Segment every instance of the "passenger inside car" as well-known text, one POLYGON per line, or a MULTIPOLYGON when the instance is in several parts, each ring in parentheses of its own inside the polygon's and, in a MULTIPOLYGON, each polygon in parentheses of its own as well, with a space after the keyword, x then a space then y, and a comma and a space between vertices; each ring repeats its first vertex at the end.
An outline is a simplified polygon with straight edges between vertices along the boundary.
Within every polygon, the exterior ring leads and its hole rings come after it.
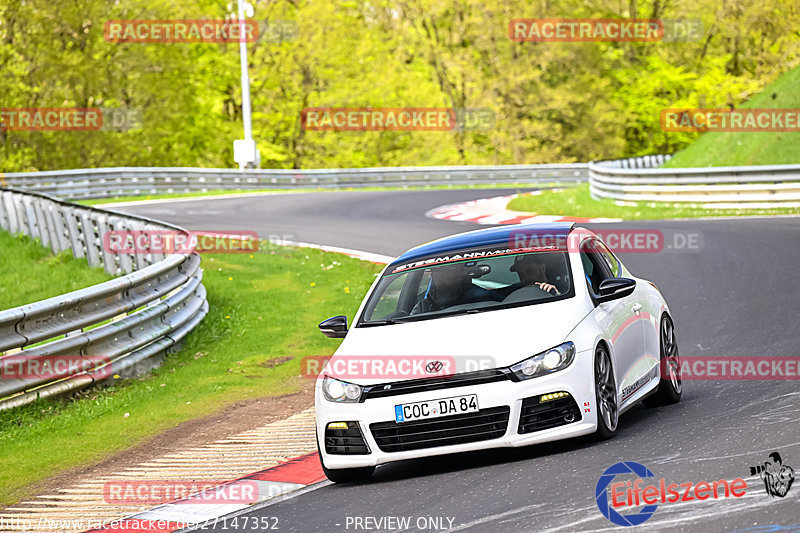
POLYGON ((419 303, 412 309, 411 314, 427 313, 443 310, 450 307, 483 301, 503 301, 502 296, 493 291, 478 286, 472 283, 472 279, 483 274, 481 267, 490 270, 488 266, 482 265, 477 266, 473 263, 459 263, 461 264, 443 265, 432 268, 430 284, 419 303))

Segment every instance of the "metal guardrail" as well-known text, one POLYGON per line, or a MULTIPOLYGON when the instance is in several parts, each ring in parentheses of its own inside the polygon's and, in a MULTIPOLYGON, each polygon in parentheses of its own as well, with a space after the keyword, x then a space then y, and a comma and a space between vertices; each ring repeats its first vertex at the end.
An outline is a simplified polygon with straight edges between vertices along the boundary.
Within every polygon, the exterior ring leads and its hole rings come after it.
POLYGON ((80 389, 109 376, 135 373, 174 346, 201 321, 209 310, 197 254, 163 256, 156 253, 130 255, 109 253, 101 246, 105 232, 169 229, 184 232, 182 228, 142 217, 67 203, 49 195, 70 199, 165 193, 198 192, 219 189, 285 189, 555 182, 580 182, 588 179, 592 196, 628 201, 700 203, 710 207, 797 206, 800 199, 800 165, 679 169, 657 169, 671 156, 659 155, 618 160, 576 164, 292 170, 249 170, 186 168, 107 168, 0 174, 0 185, 24 190, 0 189, 0 227, 12 233, 23 233, 39 240, 55 252, 70 249, 75 257, 86 257, 91 266, 103 266, 107 272, 123 276, 95 286, 12 309, 0 311, 0 359, 7 354, 43 360, 54 355, 104 356, 110 363, 52 382, 45 379, 0 379, 0 409, 27 403, 35 399, 80 389))
POLYGON ((82 199, 134 195, 203 192, 214 190, 293 189, 326 189, 389 186, 492 184, 527 184, 541 182, 580 182, 588 180, 593 197, 638 202, 700 203, 707 207, 749 207, 794 206, 800 198, 800 165, 663 169, 657 168, 669 159, 670 155, 654 155, 610 161, 568 164, 434 167, 396 167, 349 169, 257 169, 253 170, 151 167, 122 167, 0 174, 0 185, 72 199, 82 199))
POLYGON ((103 266, 108 273, 125 275, 97 285, 34 303, 0 311, 0 365, 4 357, 13 356, 15 361, 37 361, 41 374, 10 379, 0 374, 0 410, 30 403, 36 399, 82 389, 96 382, 137 374, 152 367, 206 316, 208 310, 199 254, 112 254, 103 248, 103 235, 110 230, 171 230, 186 233, 182 228, 150 219, 67 203, 50 196, 0 188, 0 229, 37 238, 56 253, 68 249, 77 257, 86 257, 91 266, 103 266), (71 356, 87 360, 87 366, 83 371, 65 375, 46 370, 56 356, 71 356))
POLYGON ((614 161, 593 162, 588 164, 590 191, 594 198, 610 198, 621 201, 699 204, 707 208, 745 208, 800 207, 800 165, 784 165, 690 168, 654 168, 668 160, 670 156, 646 156, 614 161))
POLYGON ((561 165, 540 165, 288 170, 250 170, 183 168, 108 168, 0 174, 0 186, 0 228, 39 239, 56 253, 69 248, 75 257, 86 257, 91 266, 103 266, 107 272, 123 277, 85 289, 0 312, 0 362, 5 355, 45 363, 54 356, 73 355, 90 360, 101 355, 103 363, 89 370, 53 380, 41 377, 0 380, 0 410, 28 403, 36 399, 77 390, 117 375, 122 377, 155 366, 154 360, 181 340, 209 311, 197 255, 115 254, 103 248, 103 235, 110 231, 170 230, 185 232, 182 228, 146 218, 67 203, 51 195, 69 199, 229 189, 340 188, 382 186, 513 183, 586 181, 586 164, 561 165))
POLYGON ((55 195, 61 198, 75 199, 152 194, 198 192, 221 189, 269 189, 350 188, 386 186, 493 184, 499 183, 572 182, 585 181, 587 177, 587 163, 573 164, 430 167, 388 167, 382 168, 293 170, 289 169, 263 169, 249 170, 192 168, 128 167, 67 170, 0 174, 0 185, 55 195))

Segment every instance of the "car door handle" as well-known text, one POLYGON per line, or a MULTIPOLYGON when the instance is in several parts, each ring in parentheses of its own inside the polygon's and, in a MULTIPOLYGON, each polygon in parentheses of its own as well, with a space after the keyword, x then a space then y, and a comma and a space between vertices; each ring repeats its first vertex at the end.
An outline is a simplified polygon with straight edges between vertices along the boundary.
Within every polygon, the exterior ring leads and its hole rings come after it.
POLYGON ((639 303, 634 303, 632 306, 632 311, 636 313, 638 313, 641 311, 642 307, 643 306, 639 303))

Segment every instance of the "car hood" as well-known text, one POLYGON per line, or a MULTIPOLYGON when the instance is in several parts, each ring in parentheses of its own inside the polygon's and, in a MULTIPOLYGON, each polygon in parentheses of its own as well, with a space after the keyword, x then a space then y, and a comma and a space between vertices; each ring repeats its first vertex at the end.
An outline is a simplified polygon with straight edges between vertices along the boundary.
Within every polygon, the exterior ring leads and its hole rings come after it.
MULTIPOLYGON (((380 326, 351 328, 333 358, 345 358, 352 357, 360 360, 371 358, 437 358, 442 359, 452 357, 457 372, 509 366, 564 342, 568 334, 589 313, 580 304, 579 299, 574 297, 556 302, 462 315, 380 326)), ((331 372, 333 376, 363 385, 391 381, 399 381, 404 378, 389 379, 384 375, 369 375, 365 372, 349 376, 331 372)), ((405 379, 411 379, 427 376, 414 375, 405 379)), ((330 369, 343 367, 331 364, 330 369)))

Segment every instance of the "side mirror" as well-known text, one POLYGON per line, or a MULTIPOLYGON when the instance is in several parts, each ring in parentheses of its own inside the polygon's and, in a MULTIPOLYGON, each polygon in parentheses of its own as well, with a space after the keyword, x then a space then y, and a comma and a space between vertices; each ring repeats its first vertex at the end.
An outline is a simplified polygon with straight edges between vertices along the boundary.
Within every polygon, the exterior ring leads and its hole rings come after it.
POLYGON ((346 316, 340 315, 327 319, 319 324, 319 328, 322 333, 328 337, 335 338, 343 338, 346 336, 348 329, 346 316))
POLYGON ((636 285, 636 281, 628 278, 612 278, 602 281, 599 287, 599 294, 596 298, 597 302, 601 303, 618 299, 628 296, 633 293, 636 285))

